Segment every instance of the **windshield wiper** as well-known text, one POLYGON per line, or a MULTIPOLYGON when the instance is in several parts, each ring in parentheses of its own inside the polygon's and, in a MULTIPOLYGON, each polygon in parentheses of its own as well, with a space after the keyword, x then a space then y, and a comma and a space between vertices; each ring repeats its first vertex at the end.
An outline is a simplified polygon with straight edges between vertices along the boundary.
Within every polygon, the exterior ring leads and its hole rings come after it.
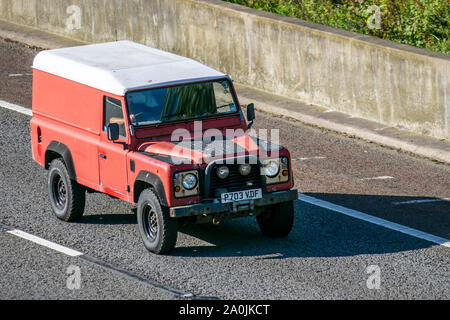
POLYGON ((184 114, 182 113, 177 113, 175 114, 167 115, 162 117, 161 120, 167 120, 174 117, 179 116, 184 114))

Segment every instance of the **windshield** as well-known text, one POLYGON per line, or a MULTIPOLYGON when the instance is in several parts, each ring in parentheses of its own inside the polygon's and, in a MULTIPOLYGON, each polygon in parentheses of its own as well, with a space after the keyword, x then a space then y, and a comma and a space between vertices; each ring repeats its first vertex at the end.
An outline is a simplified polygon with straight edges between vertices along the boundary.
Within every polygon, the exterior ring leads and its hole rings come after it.
POLYGON ((194 118, 210 116, 237 112, 237 109, 230 85, 227 80, 214 81, 189 84, 170 87, 152 89, 128 93, 127 100, 130 122, 135 126, 140 126, 147 125, 169 121, 190 119, 194 118))

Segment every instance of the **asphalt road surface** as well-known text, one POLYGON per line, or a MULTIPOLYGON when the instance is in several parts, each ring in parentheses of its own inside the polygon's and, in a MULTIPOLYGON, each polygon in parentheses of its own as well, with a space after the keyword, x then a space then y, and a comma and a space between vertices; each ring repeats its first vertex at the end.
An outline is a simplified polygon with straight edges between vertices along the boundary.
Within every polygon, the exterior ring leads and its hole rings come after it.
MULTIPOLYGON (((262 237, 254 217, 228 220, 219 225, 189 225, 180 230, 176 249, 168 256, 158 256, 147 252, 138 235, 134 206, 101 194, 88 194, 85 213, 80 223, 64 223, 53 217, 47 197, 46 171, 32 161, 29 132, 29 116, 0 107, 0 292, 0 299, 180 299, 192 297, 230 299, 450 299, 450 248, 299 200, 295 202, 295 221, 292 233, 285 239, 270 239, 262 237), (79 255, 71 256, 17 236, 16 229, 77 251, 79 255)), ((449 166, 320 129, 271 117, 258 112, 255 128, 280 129, 280 142, 292 152, 296 187, 303 194, 444 238, 450 239, 450 188, 450 170, 449 166)), ((0 99, 31 108, 31 64, 37 50, 0 39, 0 99)))

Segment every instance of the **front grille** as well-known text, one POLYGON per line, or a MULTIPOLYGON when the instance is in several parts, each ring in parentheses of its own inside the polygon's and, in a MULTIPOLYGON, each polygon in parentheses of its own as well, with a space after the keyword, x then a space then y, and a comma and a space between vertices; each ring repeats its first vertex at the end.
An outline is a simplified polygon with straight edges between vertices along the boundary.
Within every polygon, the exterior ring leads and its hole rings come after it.
POLYGON ((218 196, 216 192, 219 189, 224 189, 228 192, 251 189, 262 188, 262 177, 258 165, 252 165, 250 174, 246 176, 241 175, 238 169, 239 165, 237 163, 232 165, 227 165, 230 172, 228 177, 224 179, 219 178, 216 173, 216 169, 223 165, 215 165, 210 172, 210 188, 209 197, 216 197, 218 196))

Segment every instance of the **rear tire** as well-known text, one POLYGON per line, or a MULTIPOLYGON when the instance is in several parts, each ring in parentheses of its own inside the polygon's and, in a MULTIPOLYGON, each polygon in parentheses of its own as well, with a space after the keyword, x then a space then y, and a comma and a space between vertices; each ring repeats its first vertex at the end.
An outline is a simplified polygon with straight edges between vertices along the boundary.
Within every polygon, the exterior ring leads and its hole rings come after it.
POLYGON ((161 206, 158 196, 150 189, 146 189, 140 194, 137 206, 137 216, 139 232, 146 248, 150 251, 156 254, 162 254, 170 252, 175 246, 177 239, 177 221, 173 218, 171 218, 167 207, 161 206))
POLYGON ((282 203, 268 206, 265 208, 263 213, 259 214, 256 218, 261 231, 264 236, 271 237, 285 237, 289 234, 292 229, 294 218, 294 208, 293 201, 289 201, 282 203))
POLYGON ((85 189, 75 181, 70 178, 69 174, 64 162, 60 157, 51 162, 48 174, 48 190, 50 202, 52 210, 58 219, 68 222, 72 222, 80 220, 84 212, 85 204, 85 189))

